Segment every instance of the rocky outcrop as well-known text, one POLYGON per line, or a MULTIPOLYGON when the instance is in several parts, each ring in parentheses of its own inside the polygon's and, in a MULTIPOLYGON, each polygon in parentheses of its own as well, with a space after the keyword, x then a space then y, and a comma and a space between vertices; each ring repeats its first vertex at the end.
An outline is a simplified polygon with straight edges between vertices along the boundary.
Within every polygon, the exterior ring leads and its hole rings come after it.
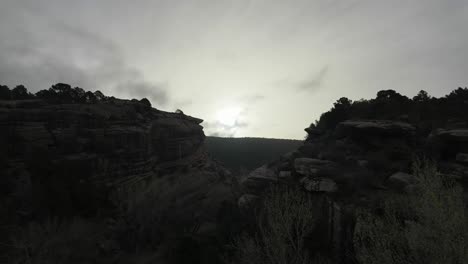
POLYGON ((111 99, 94 103, 51 103, 38 99, 36 100, 0 101, 0 138, 1 142, 0 157, 2 181, 8 186, 2 195, 6 202, 18 213, 31 216, 39 213, 56 214, 93 214, 109 205, 111 191, 119 188, 135 186, 177 171, 188 174, 195 171, 193 183, 188 176, 187 185, 196 185, 200 193, 209 192, 216 181, 222 184, 222 175, 226 174, 221 167, 215 169, 204 150, 203 143, 205 137, 201 124, 202 120, 179 113, 164 112, 153 108, 140 101, 111 99), (211 179, 208 185, 203 183, 203 178, 211 179))
POLYGON ((416 184, 417 182, 416 178, 412 175, 407 173, 401 172, 397 172, 389 177, 387 181, 387 184, 392 187, 399 191, 406 191, 410 190, 412 185, 416 184))
POLYGON ((310 192, 336 192, 338 188, 337 189, 337 184, 331 179, 327 178, 315 177, 305 177, 300 180, 300 183, 303 185, 304 189, 310 192))
MULTIPOLYGON (((323 205, 324 226, 327 230, 330 254, 340 259, 345 259, 345 253, 339 249, 352 247, 353 208, 357 206, 370 205, 379 197, 378 192, 391 192, 414 193, 416 189, 416 179, 411 173, 411 163, 414 155, 424 153, 428 156, 439 159, 439 171, 466 185, 468 181, 468 165, 467 161, 468 145, 468 128, 444 129, 435 130, 428 135, 418 131, 417 125, 401 121, 381 120, 348 120, 338 124, 334 130, 321 130, 314 127, 310 127, 305 129, 309 136, 302 146, 295 152, 283 157, 278 161, 265 166, 255 171, 245 179, 243 183, 256 182, 260 179, 272 179, 263 181, 263 187, 273 183, 277 183, 280 176, 284 176, 286 171, 290 177, 289 184, 297 185, 313 195, 325 196, 327 203, 323 205)), ((256 202, 261 194, 253 189, 249 189, 249 198, 253 195, 257 199, 244 199, 241 203, 256 202)))

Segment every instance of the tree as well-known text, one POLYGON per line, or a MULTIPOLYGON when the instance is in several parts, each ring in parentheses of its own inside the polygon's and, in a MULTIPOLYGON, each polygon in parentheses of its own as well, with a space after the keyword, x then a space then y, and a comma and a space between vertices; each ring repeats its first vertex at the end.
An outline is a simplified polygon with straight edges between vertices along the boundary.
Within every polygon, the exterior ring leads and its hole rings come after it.
POLYGON ((351 107, 352 102, 353 101, 345 97, 341 97, 341 98, 337 100, 334 104, 334 107, 337 108, 347 108, 351 107))
POLYGON ((27 88, 26 87, 22 85, 19 85, 17 86, 11 90, 11 98, 15 100, 27 99, 31 97, 31 96, 28 92, 27 88))
POLYGON ((94 92, 94 94, 97 100, 100 101, 104 101, 106 98, 106 96, 100 91, 98 90, 94 92))
POLYGON ((377 100, 389 100, 398 99, 402 97, 402 95, 393 90, 389 89, 391 90, 382 90, 377 93, 377 100))
POLYGON ((413 101, 418 102, 428 102, 431 98, 431 97, 426 91, 422 90, 420 91, 419 91, 417 95, 414 98, 413 96, 413 101))
POLYGON ((352 101, 345 97, 343 97, 339 99, 334 103, 334 106, 330 111, 323 113, 320 117, 318 124, 318 128, 332 129, 336 127, 337 124, 348 119, 350 116, 350 110, 352 103, 352 101))
POLYGON ((8 86, 0 85, 0 100, 7 100, 11 99, 11 92, 8 86))
POLYGON ((93 103, 97 102, 97 98, 96 98, 95 94, 89 91, 87 91, 84 96, 85 100, 85 102, 89 103, 93 103))
POLYGON ((237 239, 232 246, 234 250, 234 258, 232 263, 245 264, 249 263, 270 264, 297 264, 320 263, 312 256, 310 256, 305 243, 305 239, 314 229, 319 218, 318 200, 314 199, 302 190, 294 188, 282 188, 278 186, 271 188, 264 199, 261 213, 256 217, 258 232, 254 236, 244 235, 237 239))
POLYGON ((151 102, 146 98, 144 98, 140 100, 140 104, 141 103, 148 107, 151 107, 151 102))
POLYGON ((74 89, 73 87, 73 96, 74 102, 76 102, 81 103, 86 102, 85 97, 85 93, 84 89, 83 89, 79 87, 75 87, 74 89))

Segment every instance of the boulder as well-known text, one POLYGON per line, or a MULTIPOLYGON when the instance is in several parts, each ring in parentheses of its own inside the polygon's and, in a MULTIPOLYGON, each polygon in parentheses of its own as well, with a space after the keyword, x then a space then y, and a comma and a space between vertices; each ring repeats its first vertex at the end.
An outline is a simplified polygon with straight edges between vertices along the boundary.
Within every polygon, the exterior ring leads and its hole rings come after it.
POLYGON ((316 159, 310 158, 296 158, 294 161, 294 168, 296 172, 304 176, 310 176, 314 177, 325 176, 334 176, 337 172, 337 164, 331 161, 327 160, 316 159))
POLYGON ((304 188, 305 189, 310 192, 336 192, 338 189, 336 182, 331 179, 327 178, 317 177, 312 178, 310 177, 305 177, 300 180, 300 182, 304 188))
POLYGON ((435 131, 435 135, 443 139, 454 142, 468 142, 468 129, 466 128, 463 129, 461 128, 457 129, 439 129, 435 131))
POLYGON ((456 156, 456 161, 463 164, 468 164, 468 154, 466 153, 458 153, 456 156))
POLYGON ((392 187, 398 190, 402 191, 410 185, 417 183, 417 181, 416 177, 410 174, 402 172, 398 172, 393 174, 387 179, 387 184, 392 187))
POLYGON ((259 198, 257 195, 249 194, 243 194, 238 200, 238 205, 240 209, 247 209, 251 207, 259 198))
POLYGON ((246 192, 251 193, 257 193, 262 191, 270 185, 270 184, 278 181, 278 176, 273 169, 270 168, 266 165, 263 166, 253 171, 245 178, 241 182, 242 187, 244 188, 246 192))
POLYGON ((285 180, 293 178, 292 177, 292 172, 290 171, 280 171, 278 175, 279 178, 281 179, 285 179, 285 180))
POLYGON ((342 136, 357 136, 361 137, 366 136, 383 136, 402 137, 414 135, 417 129, 411 124, 399 121, 381 120, 350 120, 339 123, 336 130, 336 134, 341 137, 342 136))

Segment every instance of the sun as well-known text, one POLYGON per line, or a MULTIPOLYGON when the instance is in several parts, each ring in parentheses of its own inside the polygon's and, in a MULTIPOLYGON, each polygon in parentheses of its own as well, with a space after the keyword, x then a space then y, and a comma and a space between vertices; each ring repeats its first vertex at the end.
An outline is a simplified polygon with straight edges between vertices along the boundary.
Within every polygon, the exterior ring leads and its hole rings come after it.
POLYGON ((217 113, 217 121, 218 121, 222 124, 227 126, 231 126, 235 125, 236 121, 238 120, 241 113, 241 108, 237 107, 227 107, 229 108, 224 108, 217 113))

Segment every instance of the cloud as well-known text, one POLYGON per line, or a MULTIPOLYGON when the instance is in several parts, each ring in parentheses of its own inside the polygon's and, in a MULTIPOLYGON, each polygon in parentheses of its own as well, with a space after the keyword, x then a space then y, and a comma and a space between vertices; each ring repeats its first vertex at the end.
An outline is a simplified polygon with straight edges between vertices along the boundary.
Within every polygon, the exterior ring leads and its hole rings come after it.
POLYGON ((147 82, 142 79, 137 80, 130 80, 124 83, 120 83, 116 86, 116 90, 124 92, 129 94, 129 95, 137 97, 137 99, 145 98, 149 99, 153 103, 163 106, 167 104, 168 100, 168 96, 164 84, 160 84, 160 85, 147 82))
POLYGON ((315 91, 320 88, 322 87, 324 81, 327 74, 328 74, 329 68, 328 66, 324 66, 320 71, 314 74, 308 79, 301 82, 297 83, 296 88, 297 90, 304 91, 315 91))
POLYGON ((275 89, 279 89, 284 90, 286 86, 288 88, 292 88, 296 91, 305 92, 312 92, 316 91, 322 87, 323 87, 326 76, 327 77, 329 70, 329 66, 325 65, 316 73, 312 74, 308 77, 301 80, 294 79, 290 77, 279 80, 273 82, 272 85, 275 89))
POLYGON ((218 121, 210 122, 203 122, 203 126, 205 129, 205 131, 208 136, 227 137, 232 137, 236 136, 237 133, 240 128, 245 128, 249 126, 249 123, 242 121, 236 120, 234 124, 232 125, 227 125, 222 123, 218 121))
POLYGON ((53 84, 60 82, 67 83, 73 86, 78 86, 88 90, 101 90, 105 94, 114 96, 140 99, 146 96, 156 107, 166 105, 169 100, 167 89, 168 84, 154 83, 146 79, 142 72, 133 67, 129 66, 122 51, 113 41, 102 36, 62 21, 57 21, 45 14, 39 12, 26 15, 22 23, 9 23, 14 17, 7 17, 0 18, 0 23, 9 26, 0 28, 0 36, 9 36, 0 38, 0 83, 12 86, 23 84, 32 92, 48 88, 53 84))
POLYGON ((239 99, 237 100, 243 103, 249 104, 258 102, 264 100, 266 97, 263 95, 257 94, 253 94, 255 95, 249 95, 237 98, 239 99))

